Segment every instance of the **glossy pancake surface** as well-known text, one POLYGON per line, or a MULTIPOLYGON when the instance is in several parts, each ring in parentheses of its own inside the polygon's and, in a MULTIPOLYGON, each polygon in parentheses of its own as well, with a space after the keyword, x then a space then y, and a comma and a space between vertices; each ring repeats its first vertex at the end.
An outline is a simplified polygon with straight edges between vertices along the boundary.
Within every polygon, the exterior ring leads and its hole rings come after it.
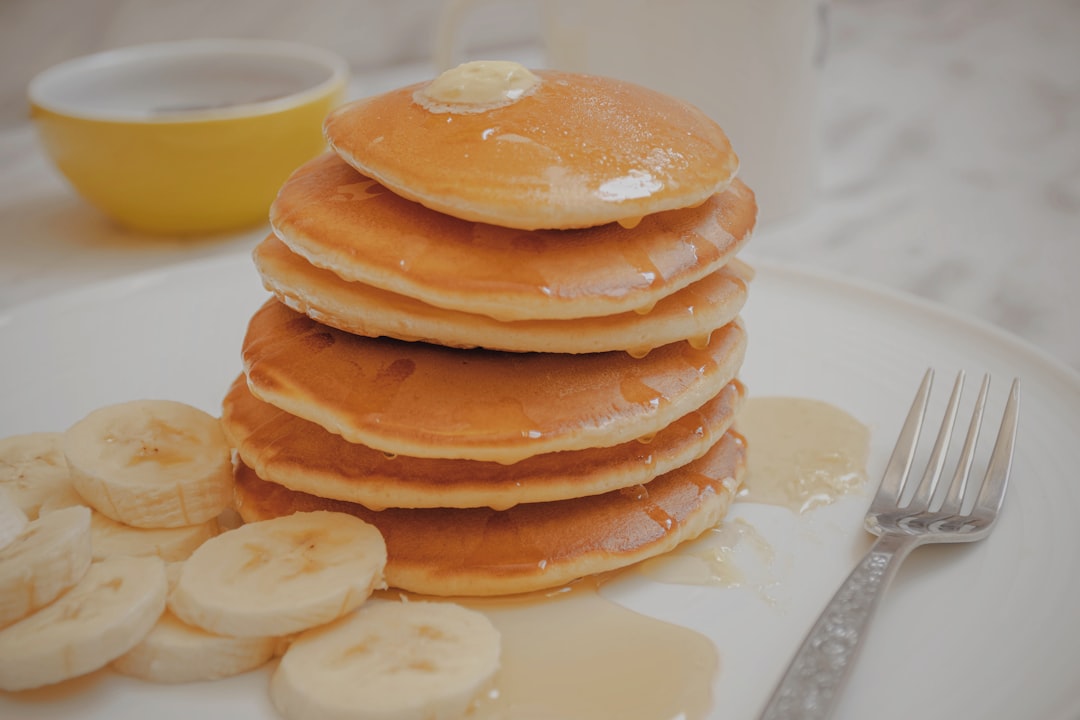
POLYGON ((284 243, 315 266, 331 270, 345 280, 360 282, 437 306, 506 320, 574 318, 612 314, 644 308, 720 268, 746 243, 756 222, 757 207, 752 191, 736 179, 725 192, 708 196, 702 205, 647 216, 632 230, 613 224, 581 230, 529 232, 457 219, 408 201, 349 167, 330 152, 298 168, 282 187, 270 210, 271 226, 284 243))
POLYGON ((622 352, 576 355, 465 350, 352 335, 318 323, 272 299, 252 316, 242 347, 244 371, 253 395, 286 411, 316 423, 348 440, 390 453, 420 457, 458 458, 511 463, 541 453, 609 446, 654 433, 713 397, 736 376, 745 352, 746 336, 740 320, 714 331, 707 345, 699 349, 684 340, 655 349, 640 360, 622 352))
POLYGON ((723 130, 703 112, 684 101, 626 82, 608 78, 541 69, 539 86, 512 104, 478 113, 443 113, 430 111, 413 99, 428 83, 421 83, 349 103, 329 113, 323 127, 330 146, 350 164, 400 194, 437 211, 465 219, 522 229, 587 227, 693 205, 725 187, 738 170, 738 160, 723 130))
POLYGON ((222 424, 231 445, 237 449, 240 459, 262 478, 300 492, 358 503, 375 510, 391 507, 490 507, 503 510, 520 503, 544 502, 597 494, 648 482, 657 476, 694 460, 708 450, 730 426, 746 392, 737 380, 725 387, 718 396, 650 437, 610 447, 537 455, 511 465, 477 461, 417 458, 401 455, 388 457, 385 453, 347 441, 310 422, 284 412, 252 396, 242 376, 232 386, 223 403, 222 424))
POLYGON ((639 356, 656 347, 687 338, 705 339, 713 330, 735 319, 744 304, 752 270, 738 259, 689 286, 660 300, 649 313, 626 312, 611 316, 563 320, 527 320, 500 322, 488 316, 443 309, 362 283, 345 281, 330 271, 319 269, 291 251, 274 236, 268 237, 254 249, 253 258, 264 284, 281 302, 319 322, 355 334, 373 337, 385 336, 408 341, 421 341, 461 348, 477 347, 516 352, 586 353, 625 350, 639 356))
POLYGON ((245 465, 238 466, 235 486, 237 509, 246 522, 257 521, 301 511, 321 509, 349 512, 377 526, 386 541, 388 558, 385 573, 388 585, 408 591, 439 596, 480 596, 520 593, 559 586, 579 577, 620 568, 673 549, 678 543, 694 538, 721 520, 740 484, 746 456, 743 438, 730 431, 705 455, 644 485, 587 497, 544 503, 524 504, 502 511, 480 508, 387 509, 375 512, 363 506, 292 491, 278 484, 264 481, 245 465))

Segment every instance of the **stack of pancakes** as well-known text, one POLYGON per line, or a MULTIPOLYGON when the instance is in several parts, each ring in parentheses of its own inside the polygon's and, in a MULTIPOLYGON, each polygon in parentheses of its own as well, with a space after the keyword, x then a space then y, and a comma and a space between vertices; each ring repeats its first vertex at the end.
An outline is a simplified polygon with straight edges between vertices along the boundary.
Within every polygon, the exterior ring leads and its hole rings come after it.
POLYGON ((253 252, 257 270, 273 295, 251 320, 243 345, 243 372, 224 399, 223 425, 238 454, 238 511, 248 522, 314 508, 348 511, 379 527, 388 545, 387 582, 394 587, 429 595, 493 595, 539 590, 658 555, 720 521, 740 483, 746 444, 730 429, 745 392, 737 377, 747 339, 739 317, 752 271, 734 256, 749 238, 757 215, 753 193, 734 176, 738 161, 721 129, 701 112, 681 101, 613 79, 537 70, 528 90, 499 105, 472 107, 427 103, 424 83, 341 106, 324 125, 331 151, 303 166, 284 184, 271 210, 273 233, 253 252))

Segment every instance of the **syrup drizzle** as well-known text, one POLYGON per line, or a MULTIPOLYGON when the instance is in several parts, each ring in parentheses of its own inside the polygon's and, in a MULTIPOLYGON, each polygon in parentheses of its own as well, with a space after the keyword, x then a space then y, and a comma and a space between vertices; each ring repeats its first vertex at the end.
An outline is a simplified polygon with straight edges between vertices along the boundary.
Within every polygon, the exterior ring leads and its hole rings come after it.
MULTIPOLYGON (((811 399, 778 397, 750 397, 738 415, 738 428, 748 439, 748 466, 737 501, 776 505, 801 514, 860 490, 865 485, 869 430, 847 413, 827 403, 811 399)), ((768 590, 778 582, 772 571, 774 551, 768 540, 744 519, 725 520, 693 541, 687 542, 666 555, 639 563, 633 570, 658 583, 728 587, 753 587, 766 602, 773 602, 768 590), (750 550, 750 563, 740 551, 742 547, 750 550)))

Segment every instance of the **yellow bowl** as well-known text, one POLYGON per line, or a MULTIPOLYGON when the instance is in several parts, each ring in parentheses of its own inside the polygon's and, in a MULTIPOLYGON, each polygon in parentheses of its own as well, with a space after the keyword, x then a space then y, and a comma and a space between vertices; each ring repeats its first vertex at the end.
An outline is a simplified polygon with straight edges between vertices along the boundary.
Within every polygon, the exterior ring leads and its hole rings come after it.
POLYGON ((208 233, 242 228, 263 222, 277 190, 292 170, 325 149, 321 123, 329 110, 343 100, 349 71, 345 61, 332 53, 304 45, 266 40, 202 39, 128 47, 67 61, 36 76, 28 87, 31 115, 44 148, 61 172, 85 199, 122 224, 142 231, 173 234, 208 233))

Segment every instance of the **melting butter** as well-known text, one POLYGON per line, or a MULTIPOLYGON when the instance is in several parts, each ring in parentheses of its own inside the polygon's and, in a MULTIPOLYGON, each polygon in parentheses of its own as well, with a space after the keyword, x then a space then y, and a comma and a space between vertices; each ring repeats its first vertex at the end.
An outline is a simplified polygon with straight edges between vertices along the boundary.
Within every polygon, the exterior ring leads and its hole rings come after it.
POLYGON ((840 497, 858 491, 865 483, 870 434, 868 428, 844 411, 828 403, 807 398, 753 397, 740 411, 736 427, 748 440, 748 464, 740 500, 784 506, 800 513, 833 502, 840 497))
POLYGON ((444 72, 414 94, 414 101, 433 113, 478 113, 512 104, 533 91, 540 84, 540 79, 526 68, 516 62, 504 61, 475 61, 465 63, 444 72))

